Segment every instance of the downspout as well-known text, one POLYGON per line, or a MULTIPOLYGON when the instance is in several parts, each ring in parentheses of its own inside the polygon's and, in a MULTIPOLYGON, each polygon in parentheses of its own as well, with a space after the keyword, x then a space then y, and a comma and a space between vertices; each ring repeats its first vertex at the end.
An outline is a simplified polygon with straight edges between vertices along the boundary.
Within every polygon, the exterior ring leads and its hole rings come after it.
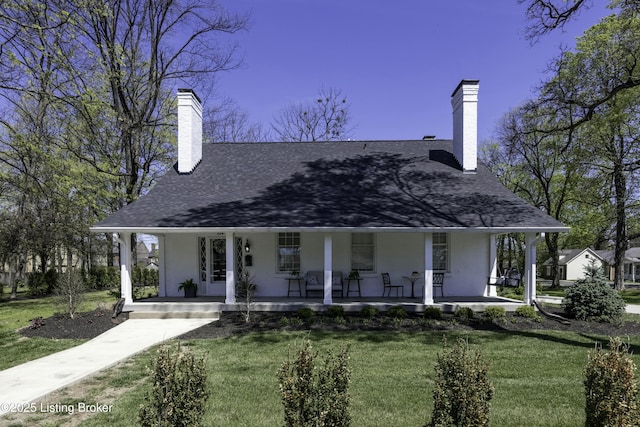
POLYGON ((537 238, 530 242, 526 249, 529 256, 530 265, 529 268, 530 277, 527 277, 527 286, 525 289, 525 304, 530 305, 534 305, 536 298, 536 278, 537 274, 536 261, 536 246, 541 240, 545 238, 545 233, 541 232, 537 238))

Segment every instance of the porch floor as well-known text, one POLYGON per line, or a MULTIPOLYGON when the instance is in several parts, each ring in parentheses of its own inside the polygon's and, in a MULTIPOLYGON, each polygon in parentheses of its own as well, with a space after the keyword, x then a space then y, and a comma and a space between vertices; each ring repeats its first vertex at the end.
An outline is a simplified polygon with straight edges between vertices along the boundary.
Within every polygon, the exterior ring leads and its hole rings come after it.
MULTIPOLYGON (((400 305, 410 312, 422 312, 428 306, 438 307, 444 312, 453 312, 460 307, 469 307, 476 311, 483 311, 488 306, 502 306, 508 311, 514 311, 525 303, 521 301, 498 297, 467 296, 435 297, 433 305, 425 305, 417 298, 379 298, 374 297, 342 298, 334 298, 333 305, 343 306, 346 312, 356 312, 367 306, 374 306, 381 311, 387 311, 390 307, 400 305)), ((216 297, 202 296, 194 298, 174 297, 156 297, 137 300, 124 306, 123 311, 136 313, 132 317, 143 316, 147 313, 166 314, 166 317, 178 317, 181 313, 186 317, 196 317, 197 313, 204 315, 208 313, 212 315, 225 311, 238 311, 242 308, 242 304, 224 304, 224 297, 216 297)), ((256 297, 252 303, 252 311, 295 311, 304 307, 309 307, 317 311, 324 311, 327 307, 321 298, 256 297)))

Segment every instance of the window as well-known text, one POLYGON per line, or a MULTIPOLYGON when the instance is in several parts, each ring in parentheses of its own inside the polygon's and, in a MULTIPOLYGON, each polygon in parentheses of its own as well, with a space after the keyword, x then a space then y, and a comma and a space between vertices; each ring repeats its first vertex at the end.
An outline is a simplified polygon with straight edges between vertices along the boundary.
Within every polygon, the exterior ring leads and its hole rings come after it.
POLYGON ((448 237, 447 233, 433 233, 433 271, 448 271, 448 237))
POLYGON ((351 269, 354 270, 366 272, 371 272, 375 271, 375 235, 372 233, 352 233, 351 252, 351 269))
POLYGON ((277 238, 277 255, 278 267, 277 265, 278 272, 283 272, 300 271, 300 233, 278 233, 277 238))

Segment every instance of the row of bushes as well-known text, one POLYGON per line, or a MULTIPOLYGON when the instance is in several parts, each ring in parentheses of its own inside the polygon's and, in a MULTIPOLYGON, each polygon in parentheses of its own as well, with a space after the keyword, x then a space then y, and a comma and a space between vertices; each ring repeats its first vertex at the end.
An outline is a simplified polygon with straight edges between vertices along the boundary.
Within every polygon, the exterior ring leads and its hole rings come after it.
MULTIPOLYGON (((114 267, 93 267, 87 271, 81 271, 82 279, 86 289, 96 290, 100 290, 116 288, 120 286, 120 272, 118 268, 114 267)), ((27 288, 29 296, 38 296, 51 295, 56 289, 59 279, 59 275, 55 270, 51 269, 44 273, 38 272, 29 273, 27 279, 27 288)), ((157 286, 159 281, 158 276, 158 271, 137 266, 132 269, 132 280, 134 284, 144 286, 157 286)))
MULTIPOLYGON (((349 411, 350 398, 348 391, 351 375, 349 367, 349 346, 344 347, 336 354, 329 352, 324 361, 318 362, 318 353, 312 350, 311 341, 306 341, 293 357, 289 357, 281 366, 277 373, 286 426, 349 426, 351 422, 349 411)), ((471 348, 466 340, 459 338, 452 348, 443 339, 443 352, 437 356, 433 394, 434 403, 430 421, 424 427, 447 426, 489 426, 490 405, 495 389, 489 377, 489 365, 479 348, 471 348)), ((176 355, 167 347, 162 347, 154 361, 151 373, 153 388, 140 408, 138 419, 142 426, 201 426, 206 400, 211 393, 206 387, 207 371, 204 358, 198 358, 178 347, 176 355)), ((628 355, 629 348, 618 338, 610 339, 610 351, 605 353, 600 346, 590 352, 584 371, 586 426, 626 426, 639 425, 640 418, 637 402, 637 383, 634 364, 628 355)))
MULTIPOLYGON (((506 311, 504 307, 496 306, 488 306, 483 313, 484 318, 493 321, 499 321, 506 318, 506 311)), ((514 315, 520 317, 539 320, 539 316, 532 306, 519 306, 514 313, 514 315)), ((385 313, 386 317, 394 319, 405 319, 408 315, 407 310, 402 306, 392 306, 385 313)), ((454 313, 454 318, 461 320, 468 320, 476 317, 475 311, 469 307, 458 307, 454 313)), ((314 321, 318 313, 309 307, 305 307, 298 310, 296 314, 299 319, 308 322, 314 321)), ((429 306, 425 308, 422 317, 431 320, 438 320, 442 319, 442 310, 438 307, 429 306)), ((345 315, 344 307, 339 305, 333 305, 328 307, 326 313, 329 318, 336 319, 343 319, 345 315)), ((361 318, 370 320, 380 315, 379 309, 373 306, 365 306, 360 310, 359 315, 361 318)))

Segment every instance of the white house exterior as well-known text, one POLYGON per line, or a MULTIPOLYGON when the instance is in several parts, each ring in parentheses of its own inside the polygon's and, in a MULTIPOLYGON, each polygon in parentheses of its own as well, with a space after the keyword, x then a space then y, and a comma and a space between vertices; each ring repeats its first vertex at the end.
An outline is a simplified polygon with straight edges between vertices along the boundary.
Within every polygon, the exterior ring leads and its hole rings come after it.
MULTIPOLYGON (((445 274, 444 293, 449 296, 495 296, 495 287, 488 285, 488 278, 497 276, 495 235, 510 232, 526 232, 526 303, 535 299, 535 247, 544 232, 565 232, 569 229, 508 191, 486 167, 477 161, 477 116, 478 80, 463 80, 453 93, 454 140, 402 141, 357 141, 301 143, 227 143, 201 144, 201 106, 191 90, 179 91, 179 126, 188 127, 188 132, 178 131, 178 164, 163 177, 149 193, 92 227, 94 232, 114 233, 127 253, 131 233, 154 234, 158 239, 160 296, 180 296, 179 283, 190 278, 199 283, 198 295, 219 296, 228 304, 236 303, 235 283, 241 271, 247 270, 257 281, 257 297, 276 298, 291 296, 288 279, 292 271, 323 271, 324 277, 323 304, 332 304, 336 298, 331 289, 332 272, 360 271, 361 282, 359 298, 380 297, 383 291, 381 273, 389 273, 394 283, 405 283, 405 295, 411 294, 411 285, 403 277, 417 271, 421 277, 412 297, 425 304, 434 304, 432 281, 434 271, 445 274)), ((125 255, 121 266, 123 299, 131 304, 130 259, 125 255)))
MULTIPOLYGON (((585 274, 585 269, 594 263, 596 267, 603 268, 603 259, 597 252, 589 248, 585 249, 568 249, 559 251, 559 261, 558 265, 559 269, 560 280, 564 280, 573 281, 584 278, 585 274)), ((544 262, 544 276, 551 279, 551 259, 544 262)))

